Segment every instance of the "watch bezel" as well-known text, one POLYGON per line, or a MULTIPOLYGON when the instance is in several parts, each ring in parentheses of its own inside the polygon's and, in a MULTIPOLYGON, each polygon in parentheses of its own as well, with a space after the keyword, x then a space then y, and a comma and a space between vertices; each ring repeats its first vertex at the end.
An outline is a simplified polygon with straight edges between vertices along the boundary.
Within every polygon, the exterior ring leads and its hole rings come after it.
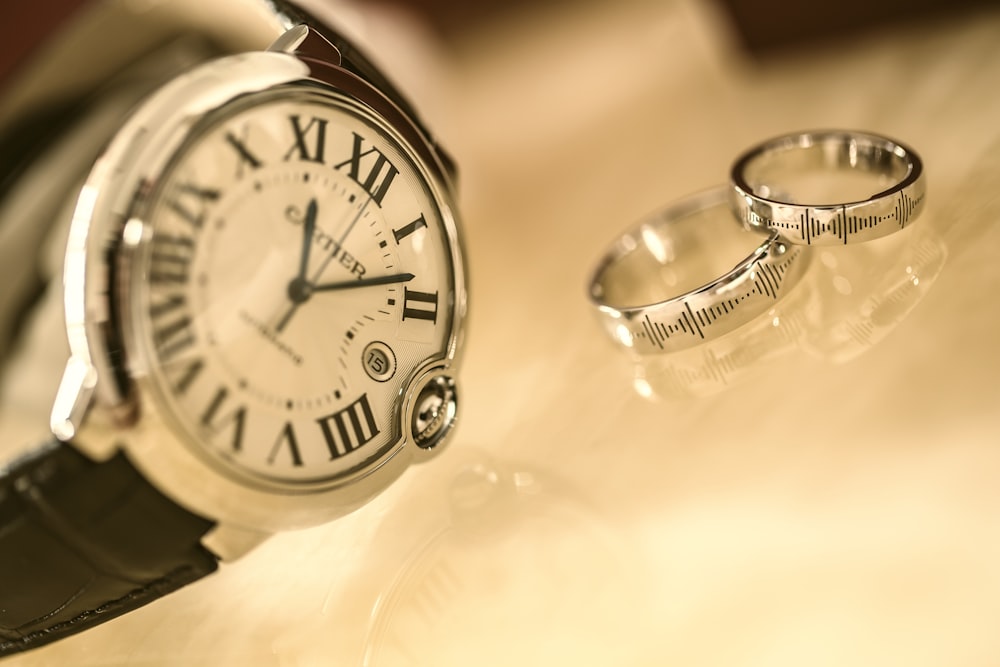
POLYGON ((432 376, 453 373, 459 359, 466 307, 465 271, 452 185, 448 171, 429 139, 397 105, 362 79, 335 65, 286 53, 254 52, 208 62, 167 85, 147 100, 120 131, 86 181, 74 216, 66 258, 65 291, 67 326, 73 360, 94 369, 97 379, 90 418, 118 426, 116 438, 88 438, 86 429, 73 442, 98 459, 123 446, 133 463, 159 488, 190 510, 221 521, 267 532, 326 522, 359 506, 391 484, 411 462, 427 458, 442 447, 427 450, 414 443, 405 426, 412 414, 415 388, 432 376), (410 152, 438 207, 449 240, 455 293, 451 329, 444 354, 418 370, 403 397, 401 439, 361 468, 320 489, 295 485, 264 487, 247 484, 194 451, 170 425, 166 410, 142 369, 154 363, 137 337, 136 319, 145 315, 134 311, 133 289, 136 245, 125 242, 127 224, 143 210, 176 152, 190 139, 201 118, 244 96, 300 86, 319 86, 351 99, 390 127, 404 149, 410 152))

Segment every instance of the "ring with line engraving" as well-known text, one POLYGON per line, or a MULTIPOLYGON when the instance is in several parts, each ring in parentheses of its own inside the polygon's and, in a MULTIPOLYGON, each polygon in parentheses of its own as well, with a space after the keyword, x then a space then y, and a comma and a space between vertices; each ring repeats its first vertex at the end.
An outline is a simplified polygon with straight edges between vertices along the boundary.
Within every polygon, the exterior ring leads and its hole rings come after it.
POLYGON ((838 130, 826 130, 788 134, 768 140, 749 149, 735 160, 731 170, 731 203, 736 216, 750 226, 778 231, 791 243, 805 245, 828 245, 864 242, 886 236, 902 229, 918 217, 924 206, 926 186, 921 159, 913 150, 898 141, 867 132, 838 130), (795 203, 799 199, 822 201, 814 204, 795 203))
POLYGON ((733 216, 728 203, 728 188, 720 187, 690 196, 652 215, 621 236, 604 255, 591 276, 588 295, 598 311, 603 326, 612 339, 639 355, 675 352, 726 334, 765 313, 801 279, 808 249, 790 244, 778 233, 743 228, 733 216), (705 274, 718 276, 705 282, 705 274))

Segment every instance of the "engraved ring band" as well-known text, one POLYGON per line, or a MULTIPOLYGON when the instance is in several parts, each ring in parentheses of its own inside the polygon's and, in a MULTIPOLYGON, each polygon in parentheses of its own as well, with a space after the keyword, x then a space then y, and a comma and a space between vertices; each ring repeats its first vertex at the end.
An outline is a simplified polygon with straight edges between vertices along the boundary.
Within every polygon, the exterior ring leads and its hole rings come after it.
POLYGON ((721 336, 768 311, 802 276, 807 248, 790 244, 777 232, 744 228, 732 215, 727 188, 719 187, 686 198, 652 215, 621 236, 602 257, 589 282, 589 297, 597 308, 603 327, 615 341, 640 355, 680 351, 721 336), (709 272, 718 276, 705 284, 692 277, 709 272))
POLYGON ((736 216, 748 225, 778 231, 791 243, 805 245, 827 245, 865 242, 899 231, 915 220, 923 208, 926 188, 922 162, 913 150, 896 141, 876 134, 854 131, 818 131, 788 134, 769 140, 749 149, 736 160, 731 171, 731 202, 736 216), (812 191, 805 197, 797 196, 801 190, 809 191, 809 174, 815 183, 828 184, 838 177, 844 181, 855 181, 851 195, 812 191), (791 198, 811 200, 832 199, 826 203, 808 204, 794 203, 791 198))

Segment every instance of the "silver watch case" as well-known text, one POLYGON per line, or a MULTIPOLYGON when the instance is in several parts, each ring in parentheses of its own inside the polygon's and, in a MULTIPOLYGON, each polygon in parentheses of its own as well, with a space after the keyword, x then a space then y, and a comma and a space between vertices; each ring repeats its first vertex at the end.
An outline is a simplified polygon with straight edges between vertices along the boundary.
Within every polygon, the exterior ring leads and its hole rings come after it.
MULTIPOLYGON (((66 320, 71 354, 52 412, 52 431, 98 461, 122 450, 151 483, 177 502, 238 532, 243 543, 280 530, 323 523, 357 508, 396 480, 410 464, 430 458, 448 439, 455 419, 456 397, 453 378, 458 360, 466 307, 463 254, 459 239, 450 161, 397 105, 365 81, 340 66, 340 53, 310 27, 298 26, 288 31, 266 52, 247 53, 210 62, 174 80, 152 95, 119 131, 85 182, 73 217, 65 261, 64 289, 66 320), (396 133, 401 144, 411 150, 439 206, 450 239, 456 295, 449 341, 445 355, 424 365, 404 393, 402 439, 371 463, 325 487, 308 491, 292 486, 284 492, 249 486, 194 452, 171 427, 144 370, 150 363, 137 336, 130 290, 134 248, 123 240, 126 223, 132 219, 176 150, 182 145, 199 118, 239 96, 302 83, 324 85, 345 94, 384 120, 396 133)), ((238 555, 243 549, 232 544, 215 546, 222 558, 238 555)))

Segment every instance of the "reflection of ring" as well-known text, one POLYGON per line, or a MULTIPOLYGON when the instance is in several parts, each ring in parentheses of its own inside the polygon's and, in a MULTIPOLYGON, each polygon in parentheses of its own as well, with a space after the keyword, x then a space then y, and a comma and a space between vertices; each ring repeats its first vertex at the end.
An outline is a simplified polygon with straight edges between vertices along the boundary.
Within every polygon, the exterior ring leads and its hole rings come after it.
POLYGON ((842 363, 854 358, 876 345, 898 326, 928 293, 944 266, 948 255, 947 247, 934 231, 933 225, 922 225, 890 240, 897 243, 880 244, 871 250, 864 246, 832 252, 820 250, 815 257, 816 263, 810 273, 807 289, 813 293, 814 306, 808 309, 809 322, 801 342, 806 351, 833 363, 842 363))
POLYGON ((738 158, 732 168, 732 203, 737 216, 749 225, 778 231, 794 244, 844 244, 872 240, 900 230, 921 213, 925 197, 925 184, 921 160, 913 150, 893 140, 873 134, 851 131, 822 131, 784 135, 755 146, 738 158), (827 184, 837 175, 861 175, 880 178, 879 191, 869 196, 835 196, 833 202, 818 204, 796 204, 776 197, 776 192, 789 193, 788 180, 796 180, 807 172, 821 170, 827 184), (885 179, 892 180, 887 189, 885 179))
POLYGON ((677 351, 729 332, 766 311, 779 298, 802 276, 804 248, 788 245, 776 231, 766 235, 742 230, 730 211, 725 187, 695 195, 667 208, 625 233, 602 258, 592 277, 589 288, 591 300, 598 307, 604 327, 615 340, 641 354, 677 351), (712 270, 722 275, 699 287, 686 261, 720 261, 712 270), (749 238, 759 245, 748 255, 744 255, 749 238), (733 267, 729 262, 736 257, 744 257, 733 267))
POLYGON ((793 356, 809 332, 811 303, 813 296, 806 283, 817 268, 812 265, 799 285, 766 311, 736 330, 704 344, 671 354, 647 355, 634 360, 633 375, 633 389, 643 398, 654 400, 669 399, 676 400, 712 396, 747 381, 760 378, 762 370, 777 368, 782 358, 793 356))

